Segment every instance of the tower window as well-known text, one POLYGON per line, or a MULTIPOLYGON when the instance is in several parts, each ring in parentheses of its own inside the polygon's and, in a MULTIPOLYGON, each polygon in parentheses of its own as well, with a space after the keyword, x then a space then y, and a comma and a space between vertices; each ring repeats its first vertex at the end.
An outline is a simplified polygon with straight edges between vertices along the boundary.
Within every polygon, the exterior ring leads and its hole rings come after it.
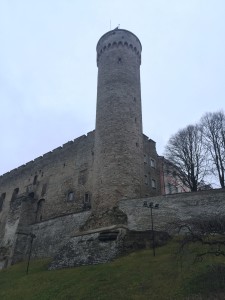
POLYGON ((156 166, 155 160, 151 158, 150 161, 150 163, 151 167, 155 168, 156 166))
POLYGON ((85 193, 84 201, 85 203, 89 203, 90 199, 89 201, 89 193, 85 193))
POLYGON ((155 190, 156 186, 156 182, 155 179, 152 179, 151 183, 152 181, 152 188, 154 188, 155 190))
POLYGON ((118 63, 122 63, 122 61, 121 57, 118 57, 118 63))
POLYGON ((70 201, 68 202, 73 201, 75 200, 75 196, 74 192, 70 191, 67 196, 67 201, 70 201))
POLYGON ((83 208, 86 209, 90 209, 91 207, 90 195, 87 191, 87 193, 85 193, 84 198, 84 204, 83 208))
POLYGON ((12 195, 11 201, 14 201, 16 198, 19 192, 19 188, 15 188, 12 195))
POLYGON ((33 185, 36 185, 37 181, 37 177, 39 176, 35 175, 33 182, 33 185))

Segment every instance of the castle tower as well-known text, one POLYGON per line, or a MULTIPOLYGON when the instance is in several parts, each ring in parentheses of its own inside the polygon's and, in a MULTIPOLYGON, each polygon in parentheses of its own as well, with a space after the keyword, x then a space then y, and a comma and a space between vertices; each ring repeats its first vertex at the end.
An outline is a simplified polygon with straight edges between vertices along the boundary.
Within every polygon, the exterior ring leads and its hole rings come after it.
POLYGON ((97 100, 95 143, 94 180, 93 199, 92 207, 94 211, 103 210, 114 207, 120 199, 128 198, 137 198, 141 196, 143 173, 143 146, 142 123, 141 101, 140 78, 141 51, 142 47, 138 38, 132 33, 126 30, 116 29, 105 33, 98 42, 97 47, 97 57, 98 75, 97 100))

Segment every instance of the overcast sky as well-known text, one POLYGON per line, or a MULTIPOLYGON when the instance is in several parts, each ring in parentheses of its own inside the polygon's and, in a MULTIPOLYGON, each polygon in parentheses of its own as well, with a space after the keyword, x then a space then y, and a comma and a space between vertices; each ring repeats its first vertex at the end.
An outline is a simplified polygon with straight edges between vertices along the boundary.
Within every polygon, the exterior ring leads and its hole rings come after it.
POLYGON ((100 37, 106 32, 114 28, 120 24, 120 28, 129 30, 138 36, 143 46, 141 73, 143 121, 144 133, 156 141, 158 154, 163 154, 164 148, 171 135, 187 125, 197 122, 204 113, 224 109, 225 99, 225 0, 219 0, 110 0, 37 0, 0 0, 0 175, 25 163, 67 142, 94 129, 95 125, 96 93, 97 82, 96 45, 100 37))

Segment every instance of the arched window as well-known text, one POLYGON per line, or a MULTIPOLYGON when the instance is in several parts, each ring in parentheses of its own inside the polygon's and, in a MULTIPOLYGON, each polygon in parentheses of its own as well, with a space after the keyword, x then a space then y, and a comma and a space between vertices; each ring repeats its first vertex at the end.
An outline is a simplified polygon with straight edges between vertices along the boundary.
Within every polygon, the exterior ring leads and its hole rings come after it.
POLYGON ((12 195, 11 201, 14 201, 16 199, 19 192, 19 188, 15 188, 12 195))

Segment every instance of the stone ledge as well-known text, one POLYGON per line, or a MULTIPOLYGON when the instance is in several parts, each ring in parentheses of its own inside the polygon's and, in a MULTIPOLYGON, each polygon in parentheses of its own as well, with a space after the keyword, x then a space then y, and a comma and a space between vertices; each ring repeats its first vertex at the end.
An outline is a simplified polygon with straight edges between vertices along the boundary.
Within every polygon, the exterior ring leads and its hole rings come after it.
POLYGON ((82 236, 86 235, 91 234, 107 231, 113 230, 121 228, 124 229, 128 229, 128 227, 126 225, 122 224, 119 224, 115 225, 104 227, 99 228, 91 230, 89 230, 82 232, 78 232, 72 233, 71 237, 75 237, 82 236))

